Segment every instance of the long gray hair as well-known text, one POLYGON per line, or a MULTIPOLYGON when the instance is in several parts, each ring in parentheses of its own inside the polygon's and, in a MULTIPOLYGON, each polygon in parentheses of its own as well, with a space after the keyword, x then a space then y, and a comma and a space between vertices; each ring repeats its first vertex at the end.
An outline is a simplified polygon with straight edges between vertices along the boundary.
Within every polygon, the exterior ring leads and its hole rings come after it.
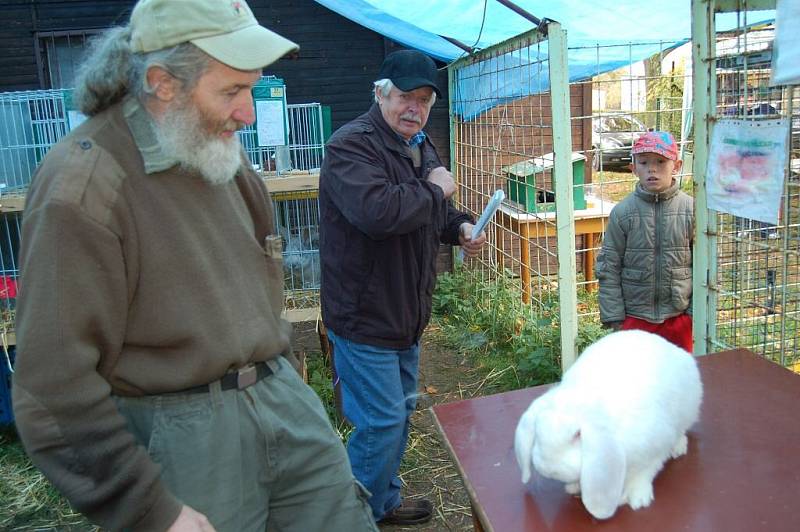
POLYGON ((210 64, 211 58, 193 44, 185 43, 148 53, 132 53, 130 45, 131 30, 127 26, 111 28, 92 41, 89 53, 79 69, 72 103, 85 115, 92 116, 120 101, 128 93, 143 102, 154 92, 147 82, 146 75, 149 68, 156 66, 161 67, 181 82, 181 86, 184 92, 190 92, 210 64))

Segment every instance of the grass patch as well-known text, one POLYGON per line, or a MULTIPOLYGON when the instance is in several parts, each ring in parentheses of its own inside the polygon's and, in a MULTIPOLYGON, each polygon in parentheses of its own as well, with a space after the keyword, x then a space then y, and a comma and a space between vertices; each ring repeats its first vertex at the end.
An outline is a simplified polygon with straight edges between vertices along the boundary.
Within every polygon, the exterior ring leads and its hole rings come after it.
MULTIPOLYGON (((638 179, 632 172, 617 172, 605 171, 596 171, 593 175, 593 183, 589 186, 592 194, 603 199, 608 201, 619 202, 632 192, 635 188, 638 179)), ((683 176, 680 183, 680 188, 686 193, 693 197, 693 179, 689 176, 683 176)))
POLYGON ((601 198, 608 201, 619 202, 633 191, 638 180, 636 176, 630 172, 614 172, 613 171, 596 171, 593 175, 593 182, 591 186, 592 193, 597 197, 601 198))
POLYGON ((32 464, 25 453, 13 427, 3 427, 0 431, 0 502, 0 530, 15 531, 50 530, 59 530, 91 531, 98 530, 83 517, 72 510, 66 501, 32 464))
POLYGON ((336 409, 332 370, 329 363, 319 351, 311 351, 306 354, 306 362, 308 377, 308 384, 317 394, 320 398, 325 408, 329 418, 334 427, 345 444, 352 430, 352 426, 346 421, 342 417, 336 409))
MULTIPOLYGON (((471 360, 489 380, 484 387, 487 392, 498 392, 557 381, 561 374, 560 326, 557 291, 546 294, 541 307, 536 310, 522 303, 515 279, 503 276, 495 280, 485 280, 481 271, 462 268, 455 272, 440 275, 434 297, 433 310, 434 320, 438 328, 440 341, 471 360)), ((577 347, 579 351, 606 333, 595 317, 584 317, 579 328, 577 347)), ((597 308, 596 294, 583 292, 578 297, 584 312, 597 308)))

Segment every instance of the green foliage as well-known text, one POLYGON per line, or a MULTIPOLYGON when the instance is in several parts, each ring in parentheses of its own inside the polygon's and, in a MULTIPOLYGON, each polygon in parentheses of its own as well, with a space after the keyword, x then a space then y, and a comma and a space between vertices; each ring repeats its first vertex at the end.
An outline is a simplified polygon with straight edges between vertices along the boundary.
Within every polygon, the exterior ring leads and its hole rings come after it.
POLYGON ((684 63, 674 64, 670 75, 661 74, 661 66, 662 54, 657 54, 646 63, 648 71, 646 105, 649 112, 644 118, 646 125, 655 129, 672 133, 675 138, 680 138, 681 126, 683 87, 685 68, 684 63))
POLYGON ((336 409, 334 389, 330 364, 325 360, 320 352, 312 352, 307 354, 306 361, 306 365, 309 385, 317 394, 320 398, 326 410, 328 417, 344 442, 346 441, 352 431, 351 427, 339 414, 336 409))
MULTIPOLYGON (((488 386, 493 392, 553 382, 560 378, 560 330, 557 292, 546 294, 538 311, 521 303, 519 282, 509 276, 503 276, 495 280, 485 280, 479 271, 462 268, 455 272, 440 275, 433 301, 434 319, 441 331, 442 340, 451 348, 470 358, 477 365, 488 373, 512 366, 517 372, 504 372, 488 386)), ((595 319, 584 319, 579 330, 577 346, 579 350, 606 333, 595 319)), ((597 308, 596 295, 580 293, 583 308, 597 308)))

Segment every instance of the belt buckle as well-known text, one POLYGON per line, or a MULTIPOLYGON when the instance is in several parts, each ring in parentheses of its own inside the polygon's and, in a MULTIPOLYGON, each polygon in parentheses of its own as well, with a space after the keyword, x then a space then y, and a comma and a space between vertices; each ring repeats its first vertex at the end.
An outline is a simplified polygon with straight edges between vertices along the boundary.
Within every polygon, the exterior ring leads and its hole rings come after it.
POLYGON ((240 390, 244 389, 256 383, 257 381, 257 367, 254 365, 250 365, 248 366, 237 370, 237 388, 240 390))

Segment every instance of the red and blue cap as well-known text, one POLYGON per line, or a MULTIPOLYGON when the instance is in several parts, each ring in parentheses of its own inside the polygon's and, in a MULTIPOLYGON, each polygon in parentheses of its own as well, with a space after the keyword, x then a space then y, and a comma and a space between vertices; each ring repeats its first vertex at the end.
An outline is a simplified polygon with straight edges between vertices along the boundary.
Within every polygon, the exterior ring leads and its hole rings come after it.
POLYGON ((672 160, 678 160, 678 148, 674 138, 670 133, 661 131, 650 131, 638 138, 633 145, 631 152, 632 155, 643 153, 655 153, 672 160))

